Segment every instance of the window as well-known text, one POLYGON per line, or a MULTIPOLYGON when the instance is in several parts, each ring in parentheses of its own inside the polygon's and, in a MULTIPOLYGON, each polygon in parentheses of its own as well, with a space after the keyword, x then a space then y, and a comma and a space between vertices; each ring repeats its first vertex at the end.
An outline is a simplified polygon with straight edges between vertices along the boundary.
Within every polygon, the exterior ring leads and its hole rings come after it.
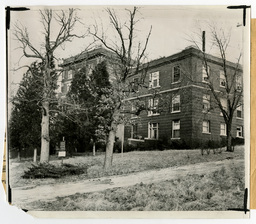
POLYGON ((67 83, 66 87, 67 85, 67 92, 69 92, 71 85, 71 83, 67 83))
POLYGON ((133 124, 131 127, 131 138, 136 139, 138 138, 138 124, 136 123, 137 124, 133 124))
POLYGON ((203 82, 208 82, 209 81, 209 77, 208 76, 210 73, 210 68, 211 67, 207 66, 207 72, 205 66, 203 66, 202 69, 202 77, 203 81, 202 79, 203 82))
POLYGON ((221 87, 225 87, 226 85, 226 80, 225 75, 223 70, 221 70, 220 73, 220 85, 221 87))
POLYGON ((133 91, 138 92, 139 88, 139 78, 134 78, 133 80, 132 87, 133 91))
POLYGON ((210 133, 210 121, 208 121, 204 120, 203 123, 203 133, 210 133))
POLYGON ((149 123, 148 126, 148 138, 153 139, 158 139, 158 125, 159 127, 158 123, 149 123))
POLYGON ((172 82, 174 83, 179 81, 180 79, 180 72, 181 74, 180 66, 175 66, 173 69, 173 75, 172 82))
POLYGON ((159 84, 159 72, 155 72, 150 74, 149 75, 149 87, 152 88, 160 87, 159 84))
POLYGON ((237 75, 236 78, 236 87, 238 91, 241 91, 242 89, 242 79, 241 75, 237 75))
MULTIPOLYGON (((220 98, 220 100, 222 107, 226 112, 227 110, 227 99, 224 98, 220 98)), ((220 113, 221 116, 223 116, 222 111, 220 113)))
POLYGON ((209 112, 210 108, 210 95, 206 94, 204 94, 203 97, 203 112, 209 112))
POLYGON ((226 136, 226 124, 225 123, 221 123, 220 126, 220 135, 225 136, 226 136))
POLYGON ((241 126, 237 126, 237 136, 236 137, 242 138, 243 136, 243 127, 241 126))
POLYGON ((175 95, 174 97, 173 95, 172 102, 172 112, 180 112, 180 95, 175 95))
POLYGON ((237 106, 237 118, 242 118, 242 106, 241 104, 238 108, 237 106))
POLYGON ((172 122, 172 138, 180 138, 180 120, 175 120, 173 121, 172 122))
POLYGON ((159 115, 158 107, 159 101, 159 99, 157 98, 152 98, 148 100, 148 116, 157 115, 159 115))
POLYGON ((89 76, 93 74, 92 73, 95 68, 95 64, 90 64, 88 67, 88 74, 89 76))
POLYGON ((134 104, 132 104, 131 113, 131 118, 136 118, 139 117, 135 114, 136 112, 136 106, 135 108, 134 104))
POLYGON ((72 79, 72 70, 69 70, 68 73, 68 79, 72 79))

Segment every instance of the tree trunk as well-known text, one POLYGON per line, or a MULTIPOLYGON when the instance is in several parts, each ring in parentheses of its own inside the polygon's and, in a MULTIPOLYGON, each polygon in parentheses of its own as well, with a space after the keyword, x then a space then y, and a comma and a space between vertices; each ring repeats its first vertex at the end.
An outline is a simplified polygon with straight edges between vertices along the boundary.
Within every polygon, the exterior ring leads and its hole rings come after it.
POLYGON ((34 152, 33 162, 36 162, 37 160, 37 149, 35 147, 34 152))
POLYGON ((49 103, 50 102, 46 101, 42 103, 43 108, 42 115, 41 132, 41 147, 40 162, 48 162, 49 160, 49 141, 50 143, 49 136, 49 103))
POLYGON ((104 166, 104 170, 108 170, 112 165, 113 155, 113 151, 115 139, 116 133, 116 124, 112 124, 115 122, 112 122, 111 128, 112 128, 110 132, 109 133, 107 141, 105 157, 104 166))
POLYGON ((226 151, 231 152, 233 152, 232 145, 232 141, 231 128, 231 124, 227 124, 227 132, 226 147, 226 151))
POLYGON ((93 142, 93 156, 97 155, 96 154, 96 145, 94 140, 93 142))
POLYGON ((20 149, 19 148, 17 157, 18 161, 21 161, 20 153, 20 149))

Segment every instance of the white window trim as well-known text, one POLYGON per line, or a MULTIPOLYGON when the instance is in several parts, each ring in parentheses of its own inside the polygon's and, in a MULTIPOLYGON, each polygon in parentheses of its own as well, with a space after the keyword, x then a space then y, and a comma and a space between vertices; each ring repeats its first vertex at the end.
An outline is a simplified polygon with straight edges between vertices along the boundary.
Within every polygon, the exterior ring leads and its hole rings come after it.
POLYGON ((210 101, 210 95, 208 94, 203 94, 203 107, 202 112, 205 113, 209 113, 209 111, 211 106, 210 101), (208 106, 208 110, 205 110, 204 107, 205 104, 209 105, 208 106))
POLYGON ((237 91, 241 91, 242 89, 242 76, 241 75, 237 75, 236 78, 236 89, 237 91))
POLYGON ((157 72, 153 72, 149 74, 149 88, 154 89, 155 88, 159 88, 160 86, 160 76, 159 71, 155 71, 157 72), (155 86, 153 86, 153 81, 156 80, 157 80, 157 85, 155 86), (153 75, 157 75, 157 78, 154 78, 153 80, 153 75))
POLYGON ((220 123, 220 136, 227 136, 227 134, 226 123, 220 123), (224 125, 225 134, 222 134, 221 132, 222 128, 221 130, 221 125, 224 125))
POLYGON ((158 140, 159 138, 159 123, 153 122, 148 122, 148 138, 145 139, 149 139, 158 140), (151 124, 153 127, 153 124, 157 124, 157 125, 156 129, 157 127, 156 131, 157 129, 157 134, 156 138, 152 138, 151 135, 151 128, 152 130, 151 124))
POLYGON ((73 78, 73 71, 72 70, 68 70, 67 74, 68 72, 67 76, 68 80, 73 78))
POLYGON ((176 96, 172 98, 172 112, 170 113, 179 113, 181 110, 180 95, 176 95, 176 96), (179 110, 175 110, 174 112, 174 101, 176 97, 179 97, 179 110))
MULTIPOLYGON (((202 82, 207 83, 209 83, 209 76, 207 76, 207 71, 206 73, 205 65, 203 65, 202 68, 202 82), (206 77, 208 80, 203 79, 206 77)), ((210 74, 210 67, 208 64, 207 67, 208 74, 210 74)))
POLYGON ((133 91, 137 93, 139 92, 139 78, 137 77, 135 78, 133 78, 133 85, 136 84, 135 81, 135 79, 138 79, 138 83, 137 81, 138 88, 137 86, 138 90, 134 90, 133 88, 133 91))
POLYGON ((182 82, 181 81, 181 69, 179 65, 175 65, 172 69, 172 83, 170 84, 174 84, 182 82), (180 76, 178 81, 173 81, 174 79, 174 69, 175 67, 179 67, 180 72, 180 76))
POLYGON ((150 110, 148 110, 148 116, 157 116, 161 114, 159 112, 155 113, 153 113, 152 109, 156 109, 156 110, 158 109, 159 99, 157 98, 151 98, 147 100, 149 101, 148 102, 150 110), (157 105, 154 105, 154 104, 157 100, 157 105))
POLYGON ((243 126, 239 125, 238 124, 237 128, 240 127, 241 128, 242 136, 240 136, 239 137, 238 132, 236 128, 236 137, 239 138, 244 138, 243 131, 243 126))
POLYGON ((210 129, 210 121, 208 120, 203 120, 202 127, 202 133, 205 134, 211 134, 210 129), (204 122, 207 122, 209 131, 208 132, 204 132, 204 122))
MULTIPOLYGON (((227 111, 227 99, 223 98, 222 97, 220 100, 222 106, 225 111, 227 111), (226 103, 222 104, 222 102, 224 101, 226 103), (221 99, 222 99, 224 100, 222 101, 221 99)), ((220 112, 220 116, 223 116, 223 114, 221 110, 220 112)))
POLYGON ((227 84, 224 72, 223 70, 220 70, 220 77, 219 75, 220 79, 220 87, 225 88, 226 88, 226 84, 227 84), (224 85, 222 85, 222 83, 224 80, 224 85))
POLYGON ((173 140, 178 139, 180 139, 180 137, 173 137, 174 135, 174 130, 179 130, 180 132, 180 120, 173 120, 172 123, 172 135, 171 139, 175 139, 173 140), (179 121, 179 129, 174 129, 174 123, 175 121, 179 121))
POLYGON ((243 109, 241 104, 238 108, 237 106, 236 113, 236 118, 242 120, 243 118, 243 109), (237 114, 238 111, 241 111, 241 117, 238 117, 237 114), (237 109, 241 108, 240 109, 240 110, 237 109))
MULTIPOLYGON (((133 113, 131 113, 131 119, 137 119, 138 117, 139 116, 133 113)), ((132 103, 132 105, 131 112, 135 112, 136 109, 132 103)))

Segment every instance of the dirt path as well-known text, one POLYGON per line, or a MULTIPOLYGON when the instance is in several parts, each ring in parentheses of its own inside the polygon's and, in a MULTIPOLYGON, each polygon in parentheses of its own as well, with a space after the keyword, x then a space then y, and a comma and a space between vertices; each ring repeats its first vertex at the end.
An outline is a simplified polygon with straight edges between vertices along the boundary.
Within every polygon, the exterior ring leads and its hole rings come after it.
POLYGON ((214 171, 224 166, 229 166, 233 163, 243 163, 243 160, 225 160, 223 161, 219 161, 202 163, 178 167, 174 167, 157 170, 145 171, 123 176, 113 176, 94 179, 81 180, 80 182, 70 183, 62 183, 36 186, 32 188, 25 187, 15 188, 12 189, 12 204, 21 208, 31 210, 29 204, 35 201, 41 200, 46 201, 56 200, 56 197, 62 197, 72 195, 78 193, 87 193, 91 192, 102 191, 106 189, 121 187, 126 187, 134 185, 142 182, 145 184, 179 178, 191 174, 206 174, 214 171))

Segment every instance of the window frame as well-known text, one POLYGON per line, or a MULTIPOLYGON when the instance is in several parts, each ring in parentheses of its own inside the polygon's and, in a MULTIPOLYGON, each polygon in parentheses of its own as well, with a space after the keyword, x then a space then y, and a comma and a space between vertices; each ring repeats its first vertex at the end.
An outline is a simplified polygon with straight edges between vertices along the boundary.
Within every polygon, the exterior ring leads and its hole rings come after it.
POLYGON ((237 91, 241 91, 242 89, 242 76, 240 75, 236 75, 236 89, 237 91))
POLYGON ((159 138, 159 123, 153 122, 149 122, 148 125, 148 139, 153 139, 158 140, 159 138), (156 138, 152 137, 152 132, 154 136, 155 133, 152 131, 156 131, 156 138), (155 127, 153 126, 156 125, 155 127))
POLYGON ((68 70, 67 73, 67 79, 69 80, 73 78, 73 71, 72 70, 68 70))
POLYGON ((131 125, 131 139, 138 139, 134 137, 135 132, 137 137, 138 135, 138 123, 135 123, 131 125), (135 129, 137 130, 135 131, 134 132, 134 127, 137 127, 135 129))
MULTIPOLYGON (((227 99, 225 98, 220 98, 220 102, 224 110, 227 112, 227 99), (221 102, 226 102, 224 104, 221 102)), ((220 116, 223 116, 223 114, 221 110, 220 112, 220 116)))
POLYGON ((208 113, 210 110, 210 105, 211 107, 210 100, 210 94, 203 94, 203 110, 201 110, 205 113, 208 113), (205 109, 205 105, 207 105, 206 107, 205 109))
POLYGON ((134 77, 136 78, 133 78, 132 90, 136 92, 139 92, 139 77, 134 77), (138 81, 135 81, 136 80, 138 81))
POLYGON ((207 65, 207 71, 206 73, 206 69, 204 64, 202 67, 202 82, 207 83, 209 83, 209 76, 207 76, 207 73, 208 72, 209 75, 210 73, 210 67, 211 66, 207 65), (207 79, 208 80, 205 79, 206 77, 207 79))
POLYGON ((157 72, 153 72, 149 74, 149 88, 156 88, 160 87, 160 75, 159 71, 155 71, 157 72), (154 85, 154 82, 156 79, 157 85, 154 85))
POLYGON ((176 119, 178 120, 173 120, 172 123, 172 139, 180 139, 180 123, 180 119, 176 119), (178 133, 179 136, 177 137, 175 137, 175 131, 178 131, 179 135, 178 133), (179 127, 177 130, 177 125, 175 128, 175 122, 178 122, 178 127, 179 127))
POLYGON ((220 123, 220 135, 223 136, 227 136, 227 132, 226 123, 220 123), (222 128, 222 125, 224 125, 224 128, 222 128), (224 131, 223 132, 223 130, 224 130, 224 131))
POLYGON ((243 138, 244 137, 243 134, 243 126, 239 125, 237 125, 236 133, 236 137, 239 138, 243 138), (240 128, 240 131, 239 130, 238 132, 238 128, 240 128), (239 136, 239 132, 242 134, 240 135, 239 136))
POLYGON ((158 108, 159 106, 159 98, 152 98, 154 97, 148 99, 148 108, 149 108, 148 112, 148 116, 155 116, 160 115, 158 108))
POLYGON ((177 113, 181 111, 180 95, 181 94, 178 94, 173 97, 172 98, 172 113, 177 113), (177 105, 178 103, 179 105, 179 110, 174 110, 175 106, 175 102, 177 105), (176 98, 178 97, 178 102, 176 103, 175 100, 176 102, 176 98))
POLYGON ((243 118, 243 113, 242 115, 243 109, 242 105, 241 105, 237 107, 236 112, 236 118, 241 119, 243 118), (241 116, 238 116, 239 111, 241 114, 241 116))
POLYGON ((172 84, 177 83, 179 83, 181 80, 180 81, 181 77, 181 70, 180 65, 175 65, 172 69, 172 84), (179 77, 177 81, 173 80, 175 79, 175 69, 178 68, 179 72, 179 77))
POLYGON ((226 83, 227 85, 226 80, 225 74, 223 70, 220 70, 220 77, 219 75, 220 83, 220 87, 225 88, 226 88, 226 83))
POLYGON ((202 133, 207 134, 211 134, 210 123, 210 121, 208 120, 203 120, 202 125, 202 133), (207 131, 204 131, 205 126, 207 129, 207 131), (206 122, 207 125, 206 126, 204 125, 206 122))

